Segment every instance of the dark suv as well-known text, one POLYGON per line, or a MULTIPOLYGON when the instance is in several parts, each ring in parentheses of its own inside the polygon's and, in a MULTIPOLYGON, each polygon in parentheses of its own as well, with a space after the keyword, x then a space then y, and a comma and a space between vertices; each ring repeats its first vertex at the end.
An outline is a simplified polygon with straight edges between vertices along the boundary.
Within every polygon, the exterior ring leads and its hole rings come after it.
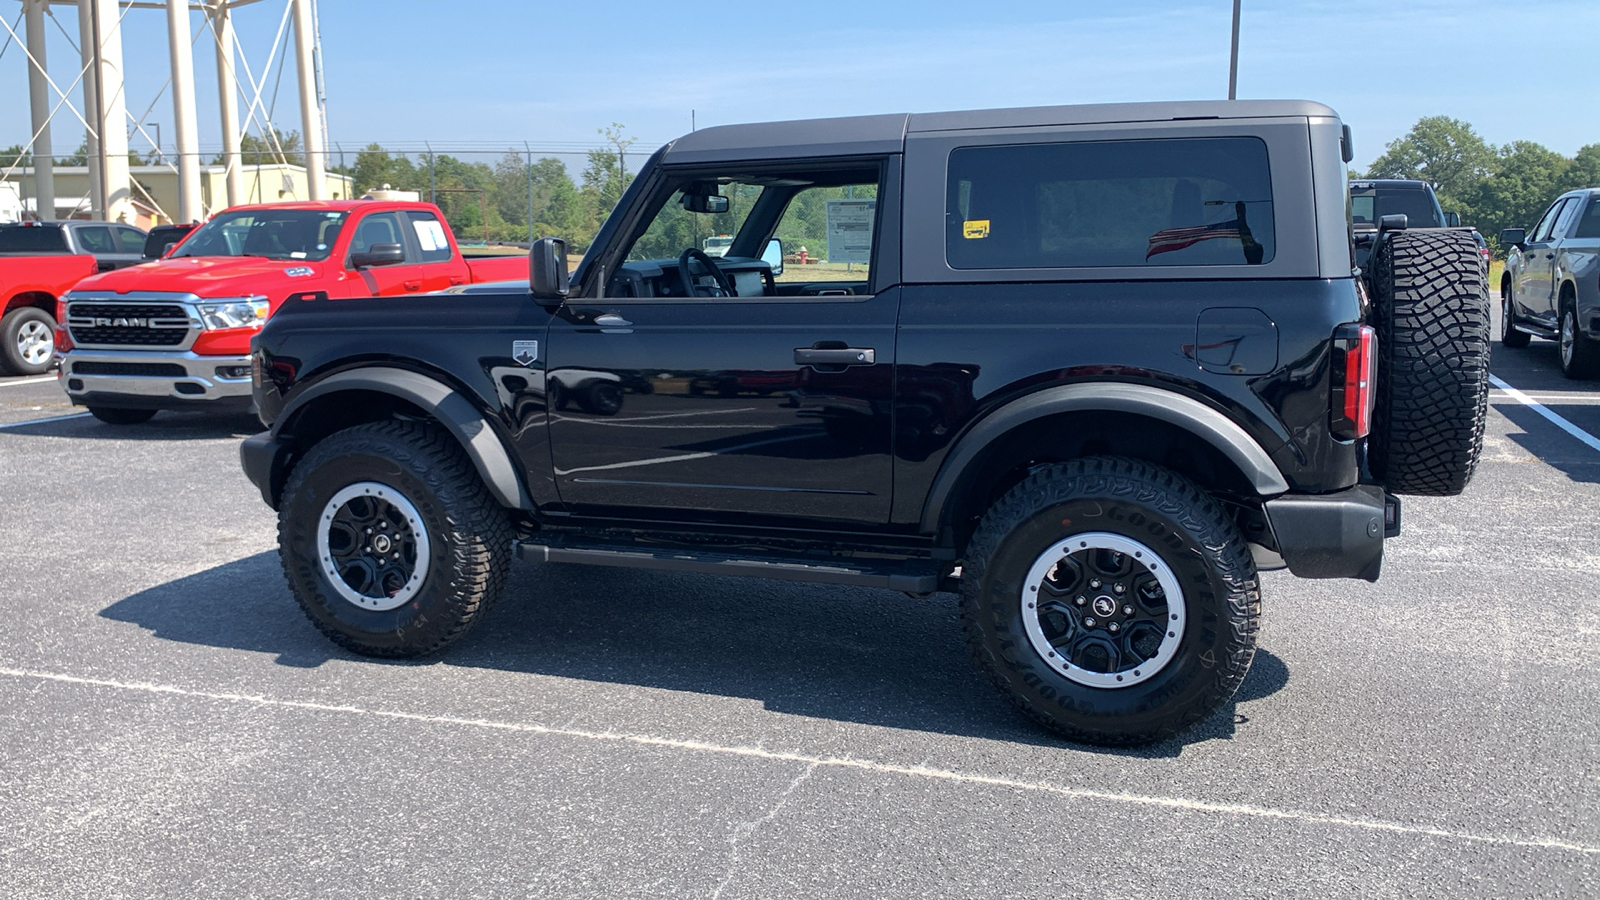
POLYGON ((1475 468, 1485 414, 1489 309, 1475 249, 1464 232, 1385 229, 1368 279, 1353 270, 1345 174, 1350 135, 1330 108, 1307 102, 1212 102, 1040 108, 865 117, 708 128, 679 138, 650 157, 569 279, 562 241, 535 242, 527 286, 381 301, 304 298, 286 304, 253 342, 257 405, 271 429, 244 442, 243 467, 280 516, 280 556, 294 596, 328 637, 357 653, 398 657, 432 653, 464 633, 502 588, 511 557, 959 593, 967 638, 979 663, 1020 708, 1050 729, 1079 740, 1123 745, 1160 739, 1199 721, 1233 694, 1251 664, 1260 605, 1257 568, 1283 567, 1308 578, 1378 578, 1385 539, 1399 533, 1399 493, 1458 493, 1475 468), (605 407, 565 402, 575 393, 609 385, 605 407), (700 249, 709 235, 733 236, 716 259, 700 249))

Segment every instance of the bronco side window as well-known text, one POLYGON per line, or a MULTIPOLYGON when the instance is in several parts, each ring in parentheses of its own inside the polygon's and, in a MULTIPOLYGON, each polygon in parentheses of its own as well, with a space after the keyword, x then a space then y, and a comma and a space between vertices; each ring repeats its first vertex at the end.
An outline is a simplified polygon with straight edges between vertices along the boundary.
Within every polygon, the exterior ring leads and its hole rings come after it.
POLYGON ((1272 261, 1275 250, 1273 208, 1266 144, 1259 139, 1242 137, 1058 143, 959 148, 950 153, 946 208, 946 255, 950 266, 959 269, 1259 265, 1272 261))

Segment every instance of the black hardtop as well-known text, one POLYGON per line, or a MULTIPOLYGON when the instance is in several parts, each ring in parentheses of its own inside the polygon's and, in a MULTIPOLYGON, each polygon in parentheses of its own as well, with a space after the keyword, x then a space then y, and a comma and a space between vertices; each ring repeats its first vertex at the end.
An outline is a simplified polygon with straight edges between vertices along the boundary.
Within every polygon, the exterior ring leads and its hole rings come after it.
POLYGON ((1321 103, 1297 100, 1249 100, 1241 101, 1191 101, 1073 105, 920 113, 904 113, 715 126, 686 134, 664 147, 663 164, 693 164, 709 162, 866 155, 901 151, 907 134, 960 130, 1131 123, 1210 119, 1251 119, 1297 117, 1337 117, 1336 111, 1321 103))

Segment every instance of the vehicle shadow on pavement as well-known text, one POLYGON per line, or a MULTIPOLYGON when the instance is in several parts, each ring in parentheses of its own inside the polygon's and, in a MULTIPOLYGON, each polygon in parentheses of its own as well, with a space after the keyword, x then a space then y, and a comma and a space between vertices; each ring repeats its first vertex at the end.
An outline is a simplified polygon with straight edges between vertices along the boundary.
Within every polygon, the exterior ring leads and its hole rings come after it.
MULTIPOLYGON (((1559 429, 1526 405, 1513 401, 1494 401, 1492 407, 1522 431, 1508 431, 1507 437, 1544 463, 1568 476, 1571 481, 1583 483, 1600 483, 1600 455, 1573 436, 1559 429)), ((1570 409, 1582 409, 1577 405, 1547 404, 1546 408, 1571 422, 1575 417, 1570 409)))
POLYGON ((134 425, 114 425, 102 422, 88 415, 67 419, 56 419, 35 424, 19 423, 0 430, 0 438, 7 436, 58 437, 101 440, 146 441, 208 439, 235 437, 242 439, 262 431, 264 427, 254 415, 249 413, 226 415, 204 412, 162 412, 148 422, 134 425))
POLYGON ((371 660, 348 654, 322 637, 295 606, 283 584, 275 553, 262 553, 134 594, 101 611, 103 617, 138 625, 164 640, 275 654, 280 665, 314 668, 336 657, 379 665, 441 665, 498 670, 756 700, 770 711, 799 716, 1146 758, 1175 757, 1189 744, 1230 737, 1248 721, 1237 705, 1272 694, 1288 683, 1288 668, 1273 654, 1261 650, 1238 696, 1200 726, 1172 740, 1144 748, 1104 750, 1065 744, 1018 714, 978 674, 964 643, 955 598, 945 593, 920 601, 887 591, 570 565, 516 563, 508 591, 475 629, 438 658, 414 662, 371 660))

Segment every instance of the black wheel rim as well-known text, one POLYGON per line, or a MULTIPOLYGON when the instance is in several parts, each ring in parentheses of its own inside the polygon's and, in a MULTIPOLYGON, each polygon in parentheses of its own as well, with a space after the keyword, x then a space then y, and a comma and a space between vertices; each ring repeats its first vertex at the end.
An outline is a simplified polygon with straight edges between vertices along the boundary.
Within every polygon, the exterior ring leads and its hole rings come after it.
POLYGON ((1047 664, 1073 682, 1095 688, 1126 688, 1149 680, 1173 660, 1182 641, 1187 613, 1184 595, 1170 567, 1150 547, 1124 536, 1106 532, 1077 534, 1055 543, 1038 556, 1023 583, 1021 597, 1023 624, 1032 647, 1047 664))
POLYGON ((358 482, 338 491, 326 504, 318 521, 318 561, 330 585, 342 598, 362 608, 374 611, 393 610, 412 600, 423 585, 429 566, 431 543, 417 508, 399 491, 377 482, 358 482))

